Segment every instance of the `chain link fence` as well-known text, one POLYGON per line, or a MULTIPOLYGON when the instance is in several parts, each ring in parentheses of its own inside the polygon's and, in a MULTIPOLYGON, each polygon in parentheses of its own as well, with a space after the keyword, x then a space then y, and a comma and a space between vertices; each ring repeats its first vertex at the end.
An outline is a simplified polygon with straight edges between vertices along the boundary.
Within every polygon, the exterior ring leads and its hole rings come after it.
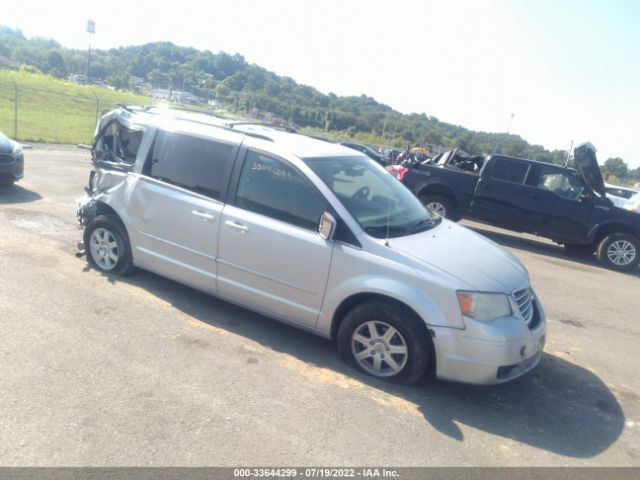
POLYGON ((0 80, 0 130, 6 135, 23 142, 70 143, 90 143, 98 119, 103 111, 114 108, 120 102, 131 103, 130 94, 108 90, 102 95, 94 89, 88 87, 86 94, 65 93, 55 89, 35 87, 22 84, 18 80, 0 80), (115 99, 120 93, 123 98, 122 100, 115 99))

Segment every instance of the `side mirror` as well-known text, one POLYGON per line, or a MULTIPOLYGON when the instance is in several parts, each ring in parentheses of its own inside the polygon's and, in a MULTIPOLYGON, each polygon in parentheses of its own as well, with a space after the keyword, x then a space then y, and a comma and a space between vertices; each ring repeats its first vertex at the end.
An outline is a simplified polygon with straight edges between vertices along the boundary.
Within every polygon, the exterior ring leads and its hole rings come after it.
POLYGON ((327 241, 332 240, 337 224, 336 220, 331 213, 325 211, 321 216, 318 228, 318 233, 320 237, 327 241))

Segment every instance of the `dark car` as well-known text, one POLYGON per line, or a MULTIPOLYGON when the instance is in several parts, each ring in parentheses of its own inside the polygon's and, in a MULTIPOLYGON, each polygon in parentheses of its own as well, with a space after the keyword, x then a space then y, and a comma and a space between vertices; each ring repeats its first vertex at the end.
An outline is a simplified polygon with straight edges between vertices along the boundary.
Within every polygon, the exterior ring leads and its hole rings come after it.
POLYGON ((372 148, 367 145, 349 142, 342 142, 341 145, 357 150, 363 153, 377 162, 382 165, 386 165, 388 163, 385 157, 381 154, 372 148))
POLYGON ((24 159, 22 145, 10 139, 0 132, 0 185, 11 185, 16 181, 23 177, 24 165, 24 159))

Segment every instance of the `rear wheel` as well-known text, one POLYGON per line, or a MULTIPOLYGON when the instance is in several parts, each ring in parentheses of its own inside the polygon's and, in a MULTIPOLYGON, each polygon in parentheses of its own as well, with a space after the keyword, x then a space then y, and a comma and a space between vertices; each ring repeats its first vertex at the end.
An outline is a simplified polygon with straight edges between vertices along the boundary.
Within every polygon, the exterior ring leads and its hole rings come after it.
POLYGON ((611 269, 621 271, 630 271, 636 269, 640 261, 640 242, 637 237, 626 233, 613 233, 604 238, 600 243, 598 247, 597 254, 599 260, 602 264, 611 269))
POLYGON ((420 200, 424 206, 442 217, 452 219, 454 218, 453 207, 451 200, 444 196, 440 195, 424 195, 420 196, 420 200))
POLYGON ((342 358, 368 374, 383 379, 409 384, 417 383, 424 375, 433 356, 433 349, 427 330, 420 324, 421 320, 413 313, 399 306, 382 301, 369 301, 356 306, 346 315, 338 330, 338 348, 342 358))

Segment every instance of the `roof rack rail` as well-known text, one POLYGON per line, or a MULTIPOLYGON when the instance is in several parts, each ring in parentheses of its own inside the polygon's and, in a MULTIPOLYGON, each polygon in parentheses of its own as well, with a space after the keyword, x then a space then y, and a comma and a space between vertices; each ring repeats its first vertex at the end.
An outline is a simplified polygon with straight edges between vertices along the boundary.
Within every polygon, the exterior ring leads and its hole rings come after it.
POLYGON ((273 142, 274 141, 273 138, 269 137, 268 136, 252 132, 240 132, 243 134, 247 136, 248 136, 265 140, 273 142))
POLYGON ((121 103, 116 103, 116 107, 117 106, 131 113, 141 111, 145 111, 150 107, 146 106, 132 106, 121 103))
POLYGON ((258 126, 269 127, 290 133, 299 133, 295 129, 287 126, 273 123, 252 121, 245 121, 239 120, 241 121, 235 121, 229 122, 228 127, 233 128, 236 126, 249 126, 253 125, 258 126))
MULTIPOLYGON (((145 107, 147 111, 151 109, 163 109, 176 112, 183 112, 199 114, 210 116, 217 118, 228 120, 228 118, 211 112, 200 110, 181 107, 172 107, 170 106, 168 107, 153 105, 145 107)), ((148 112, 151 113, 156 113, 154 112, 148 112)))
POLYGON ((301 133, 301 134, 311 138, 329 143, 337 143, 325 137, 309 133, 304 133, 298 132, 301 133))

